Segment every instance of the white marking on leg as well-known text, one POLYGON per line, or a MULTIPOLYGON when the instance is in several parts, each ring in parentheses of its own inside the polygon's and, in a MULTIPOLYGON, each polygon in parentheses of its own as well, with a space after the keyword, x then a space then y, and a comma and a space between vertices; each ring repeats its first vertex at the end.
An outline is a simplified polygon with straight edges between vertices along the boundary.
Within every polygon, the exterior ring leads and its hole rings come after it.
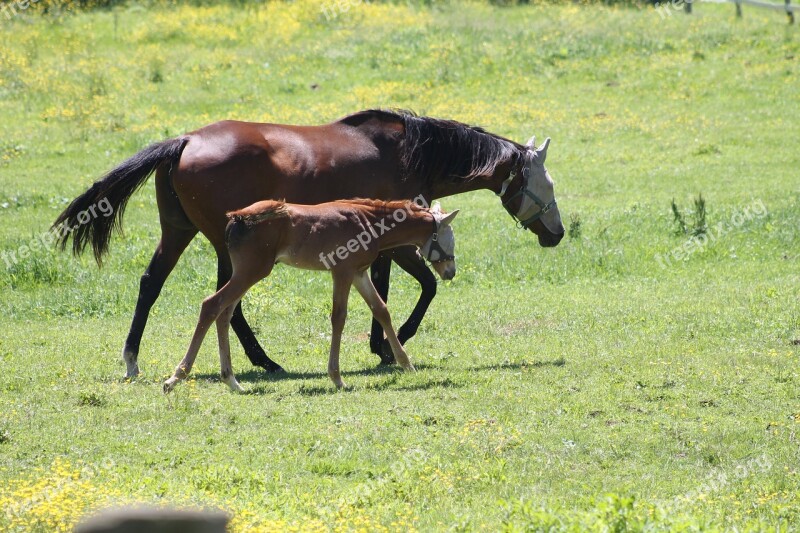
POLYGON ((139 375, 140 371, 138 365, 137 358, 137 354, 127 349, 123 349, 122 357, 126 365, 126 371, 125 378, 133 378, 139 375))

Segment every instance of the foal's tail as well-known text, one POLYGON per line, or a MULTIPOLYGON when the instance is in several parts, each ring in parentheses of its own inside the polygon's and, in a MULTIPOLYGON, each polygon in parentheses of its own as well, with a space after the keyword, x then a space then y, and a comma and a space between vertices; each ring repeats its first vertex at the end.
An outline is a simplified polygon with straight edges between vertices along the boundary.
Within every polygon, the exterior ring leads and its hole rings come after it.
POLYGON ((71 203, 57 218, 51 228, 56 234, 56 243, 64 251, 71 236, 74 255, 80 255, 90 242, 98 265, 102 264, 102 257, 107 253, 111 235, 114 229, 121 229, 123 215, 128 201, 135 191, 139 189, 160 164, 167 162, 173 164, 178 161, 189 137, 180 137, 153 144, 128 159, 97 181, 85 192, 76 198, 71 203))
POLYGON ((236 247, 252 227, 264 221, 289 217, 289 211, 284 201, 264 200, 242 209, 225 213, 229 221, 226 227, 225 234, 225 241, 229 247, 236 247))

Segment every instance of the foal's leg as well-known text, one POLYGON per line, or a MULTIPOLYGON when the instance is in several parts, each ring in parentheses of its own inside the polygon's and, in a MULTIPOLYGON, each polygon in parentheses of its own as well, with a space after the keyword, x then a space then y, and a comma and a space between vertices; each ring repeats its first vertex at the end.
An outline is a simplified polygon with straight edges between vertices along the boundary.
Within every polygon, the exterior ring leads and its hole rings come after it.
POLYGON ((239 302, 237 301, 224 310, 216 320, 217 327, 221 373, 221 379, 235 392, 243 392, 242 388, 236 379, 232 369, 229 337, 230 321, 235 309, 239 302))
POLYGON ((346 273, 333 271, 333 305, 331 315, 332 334, 328 368, 328 375, 338 389, 346 387, 341 377, 339 362, 339 358, 341 338, 347 314, 347 306, 349 295, 351 285, 353 281, 353 275, 350 271, 346 273))
POLYGON ((381 325, 385 331, 394 354, 395 358, 402 367, 407 370, 415 370, 406 353, 403 347, 399 341, 392 326, 391 319, 386 305, 377 292, 368 274, 364 271, 355 275, 353 283, 370 308, 374 317, 381 325))
MULTIPOLYGON (((234 309, 231 321, 231 325, 241 344, 248 358, 254 366, 261 367, 268 373, 283 372, 282 367, 267 356, 243 314, 241 301, 239 302, 234 309)), ((218 290, 227 283, 231 276, 232 269, 229 254, 226 248, 217 252, 218 260, 218 273, 217 288, 218 290)))
POLYGON ((164 393, 169 393, 179 381, 187 377, 193 365, 204 338, 209 328, 222 312, 241 298, 252 283, 244 283, 235 277, 216 293, 203 301, 197 326, 186 354, 175 370, 172 377, 164 382, 163 387, 164 393))

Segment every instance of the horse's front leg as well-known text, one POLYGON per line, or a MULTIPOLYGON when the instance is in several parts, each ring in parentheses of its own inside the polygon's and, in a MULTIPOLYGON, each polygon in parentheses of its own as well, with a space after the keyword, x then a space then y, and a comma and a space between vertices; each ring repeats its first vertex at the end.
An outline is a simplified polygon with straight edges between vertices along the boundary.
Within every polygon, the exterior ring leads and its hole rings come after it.
POLYGON ((338 389, 345 388, 346 386, 341 377, 339 362, 339 358, 341 338, 347 315, 347 306, 350 289, 353 279, 353 273, 333 272, 333 303, 331 315, 332 334, 328 368, 328 375, 338 389))
POLYGON ((415 370, 404 349, 397 337, 391 322, 391 318, 385 303, 380 297, 366 272, 355 275, 354 284, 372 312, 374 318, 381 323, 386 334, 389 343, 396 359, 403 368, 411 371, 415 370))
MULTIPOLYGON (((404 246, 387 251, 393 261, 418 281, 421 288, 421 294, 412 312, 406 322, 402 324, 397 333, 398 340, 403 345, 415 335, 430 304, 436 295, 437 287, 436 277, 418 253, 415 246, 404 246)), ((383 363, 387 358, 389 364, 394 362, 390 343, 384 339, 381 350, 382 354, 381 358, 383 363)), ((385 298, 381 297, 385 303, 385 298)))
MULTIPOLYGON (((372 282, 379 295, 384 302, 388 301, 388 294, 392 259, 386 254, 382 252, 372 264, 370 268, 372 282)), ((391 350, 385 343, 384 338, 384 331, 379 322, 373 317, 370 336, 370 348, 371 352, 379 356, 381 360, 381 364, 392 364, 394 360, 391 350)))

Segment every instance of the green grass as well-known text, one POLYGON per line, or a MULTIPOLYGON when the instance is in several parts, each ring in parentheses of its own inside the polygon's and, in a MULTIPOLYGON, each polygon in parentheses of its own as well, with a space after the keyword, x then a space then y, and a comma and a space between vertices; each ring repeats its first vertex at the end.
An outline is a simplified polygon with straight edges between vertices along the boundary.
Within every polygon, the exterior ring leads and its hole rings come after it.
MULTIPOLYGON (((361 4, 328 21, 314 2, 234 7, 123 8, 47 19, 23 14, 0 28, 0 252, 14 252, 45 231, 65 204, 109 168, 148 143, 223 118, 314 124, 367 107, 408 107, 424 114, 462 120, 524 142, 533 133, 554 138, 547 159, 569 235, 557 249, 540 249, 534 237, 517 229, 488 191, 443 200, 444 208, 463 210, 456 224, 459 272, 454 282, 443 283, 419 333, 407 346, 418 373, 379 368, 367 347, 368 311, 353 297, 341 362, 351 391, 336 392, 325 374, 329 333, 329 276, 281 268, 250 292, 244 308, 269 354, 290 372, 271 377, 252 370, 239 346, 234 347, 234 367, 248 395, 232 395, 217 378, 216 339, 209 335, 190 380, 166 398, 160 387, 187 347, 202 299, 214 290, 215 263, 208 243, 198 238, 184 255, 151 314, 140 355, 143 377, 128 384, 119 356, 136 299, 139 280, 159 237, 152 181, 129 204, 124 237, 115 238, 105 267, 43 249, 9 266, 0 259, 2 331, 0 342, 0 529, 62 530, 92 508, 133 501, 221 507, 235 515, 235 528, 371 529, 558 530, 790 530, 800 518, 798 362, 800 330, 800 164, 797 89, 800 78, 800 35, 779 13, 750 9, 737 21, 732 6, 698 5, 693 15, 662 19, 651 9, 540 5, 503 8, 474 4, 361 4), (725 222, 730 230, 678 259, 694 228, 694 200, 702 193, 708 229, 725 222), (686 219, 689 234, 678 231, 671 207, 673 198, 686 219)), ((389 304, 397 325, 409 314, 419 291, 408 275, 395 274, 389 304)))

